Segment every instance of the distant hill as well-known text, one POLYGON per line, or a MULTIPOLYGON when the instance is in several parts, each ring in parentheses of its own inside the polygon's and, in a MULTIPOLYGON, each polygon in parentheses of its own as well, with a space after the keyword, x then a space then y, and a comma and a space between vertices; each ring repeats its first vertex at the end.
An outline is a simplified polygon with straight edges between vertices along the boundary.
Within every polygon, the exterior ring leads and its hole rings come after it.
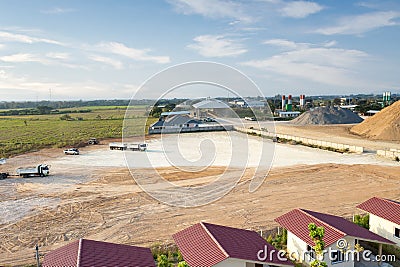
POLYGON ((359 135, 364 136, 371 139, 383 140, 400 141, 400 101, 398 101, 385 108, 378 113, 371 117, 366 119, 365 121, 351 128, 350 132, 359 135))

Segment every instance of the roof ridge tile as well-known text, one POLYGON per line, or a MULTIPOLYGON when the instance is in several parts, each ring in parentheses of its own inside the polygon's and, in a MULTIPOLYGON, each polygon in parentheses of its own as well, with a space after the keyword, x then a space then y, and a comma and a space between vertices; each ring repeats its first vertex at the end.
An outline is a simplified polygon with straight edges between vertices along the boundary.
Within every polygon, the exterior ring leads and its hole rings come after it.
MULTIPOLYGON (((318 218, 308 213, 309 212, 306 212, 310 210, 307 210, 299 208, 300 211, 304 213, 318 221, 325 225, 326 225, 332 229, 335 230, 340 233, 344 235, 344 236, 348 235, 348 234, 337 228, 318 218)), ((328 215, 338 217, 340 216, 330 215, 332 214, 330 214, 325 214, 328 215)), ((315 211, 310 211, 313 212, 315 211)), ((318 213, 317 211, 316 213, 318 213)))
POLYGON ((230 256, 226 251, 215 238, 208 229, 204 223, 205 222, 200 222, 200 224, 206 232, 214 242, 227 258, 231 257, 230 256))

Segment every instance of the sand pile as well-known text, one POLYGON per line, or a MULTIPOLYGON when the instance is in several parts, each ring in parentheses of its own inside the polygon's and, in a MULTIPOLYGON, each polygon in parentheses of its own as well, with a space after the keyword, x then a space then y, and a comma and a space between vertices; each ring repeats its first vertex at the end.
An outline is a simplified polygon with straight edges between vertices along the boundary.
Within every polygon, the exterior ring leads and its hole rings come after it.
POLYGON ((312 110, 310 110, 304 113, 297 118, 291 121, 292 123, 300 125, 306 125, 313 124, 317 125, 332 124, 347 124, 358 123, 364 120, 353 112, 349 110, 336 107, 319 107, 312 110))
POLYGON ((361 135, 372 139, 387 140, 400 141, 400 101, 397 101, 390 106, 385 108, 374 116, 368 118, 362 123, 351 128, 351 132, 355 134, 361 135))

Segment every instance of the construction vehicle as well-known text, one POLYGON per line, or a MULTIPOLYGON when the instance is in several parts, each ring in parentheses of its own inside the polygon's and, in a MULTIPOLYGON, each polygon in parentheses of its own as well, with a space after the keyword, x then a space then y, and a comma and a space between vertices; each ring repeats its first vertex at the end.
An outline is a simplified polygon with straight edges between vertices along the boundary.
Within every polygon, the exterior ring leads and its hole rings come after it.
POLYGON ((141 151, 146 151, 147 149, 147 144, 143 143, 128 143, 130 144, 124 143, 113 142, 109 144, 110 150, 122 150, 141 151))
POLYGON ((137 151, 146 151, 147 149, 147 144, 143 143, 134 143, 132 144, 128 144, 127 148, 128 150, 137 151))
POLYGON ((109 144, 110 151, 111 150, 125 150, 127 149, 127 145, 128 144, 124 143, 113 142, 109 144))
POLYGON ((69 155, 79 155, 80 152, 79 151, 77 148, 71 148, 64 150, 64 154, 69 155))
POLYGON ((42 176, 40 177, 48 176, 49 174, 49 166, 45 164, 40 164, 35 167, 27 167, 25 168, 21 167, 16 170, 17 175, 18 175, 25 178, 35 176, 42 176))
POLYGON ((100 143, 99 140, 98 140, 95 138, 91 138, 88 140, 88 144, 91 145, 96 145, 100 143))
MULTIPOLYGON (((9 176, 9 173, 4 172, 0 172, 0 180, 5 179, 9 176)), ((6 159, 2 158, 0 160, 0 165, 2 165, 6 163, 6 159)))

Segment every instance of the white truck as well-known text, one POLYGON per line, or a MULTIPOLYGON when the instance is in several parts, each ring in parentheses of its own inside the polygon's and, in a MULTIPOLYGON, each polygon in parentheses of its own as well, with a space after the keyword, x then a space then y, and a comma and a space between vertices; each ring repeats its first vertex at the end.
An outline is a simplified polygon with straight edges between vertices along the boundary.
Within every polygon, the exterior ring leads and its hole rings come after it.
POLYGON ((27 167, 25 168, 21 167, 16 170, 17 175, 18 175, 25 178, 35 176, 42 176, 40 177, 48 176, 49 174, 49 166, 45 164, 40 164, 35 167, 27 167))
POLYGON ((145 143, 131 143, 133 144, 128 144, 127 148, 128 150, 137 151, 146 151, 147 149, 147 144, 145 143))
POLYGON ((123 150, 140 151, 146 151, 147 149, 147 144, 145 143, 122 143, 112 142, 114 143, 110 143, 109 146, 110 150, 123 150))

